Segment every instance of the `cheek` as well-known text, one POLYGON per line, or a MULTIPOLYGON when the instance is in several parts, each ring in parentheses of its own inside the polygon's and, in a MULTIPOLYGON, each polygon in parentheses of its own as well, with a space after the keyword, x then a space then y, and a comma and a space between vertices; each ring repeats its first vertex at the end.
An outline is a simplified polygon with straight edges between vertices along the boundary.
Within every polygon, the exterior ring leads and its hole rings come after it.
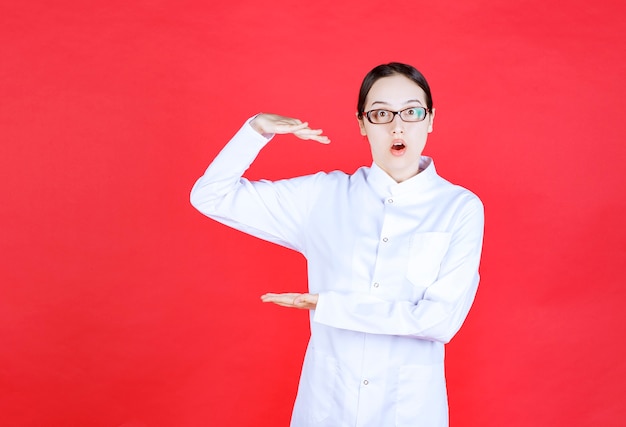
POLYGON ((376 139, 376 138, 370 135, 369 134, 368 139, 368 140, 371 152, 374 157, 381 155, 385 154, 384 153, 388 148, 386 143, 376 139))
POLYGON ((424 123, 424 126, 420 126, 419 128, 415 129, 415 131, 412 135, 416 140, 420 140, 421 141, 427 139, 428 135, 432 130, 432 127, 430 123, 424 123))
POLYGON ((370 142, 375 144, 379 141, 383 140, 387 137, 387 133, 382 125, 378 126, 371 125, 369 126, 364 126, 362 135, 366 136, 370 142))

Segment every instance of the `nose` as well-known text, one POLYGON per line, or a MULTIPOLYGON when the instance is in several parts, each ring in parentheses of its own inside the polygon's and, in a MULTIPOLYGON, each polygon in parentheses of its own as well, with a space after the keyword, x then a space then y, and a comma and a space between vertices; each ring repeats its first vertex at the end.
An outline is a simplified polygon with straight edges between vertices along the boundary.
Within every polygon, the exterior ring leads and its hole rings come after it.
POLYGON ((394 134, 403 133, 404 131, 404 121, 401 119, 399 114, 395 114, 392 121, 392 127, 393 125, 392 131, 394 134))

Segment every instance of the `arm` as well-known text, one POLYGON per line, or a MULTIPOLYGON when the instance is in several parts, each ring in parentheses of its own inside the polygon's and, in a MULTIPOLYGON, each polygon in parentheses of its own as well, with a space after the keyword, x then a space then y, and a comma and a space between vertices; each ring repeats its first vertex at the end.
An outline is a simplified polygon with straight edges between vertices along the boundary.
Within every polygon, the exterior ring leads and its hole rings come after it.
POLYGON ((319 323, 338 328, 376 334, 400 335, 444 342, 448 342, 460 328, 468 313, 476 293, 479 279, 478 269, 482 245, 484 217, 482 204, 476 197, 465 205, 454 227, 449 248, 442 261, 437 280, 428 287, 422 299, 415 303, 410 301, 387 301, 363 293, 347 293, 327 292, 320 294, 316 304, 314 321, 319 323))
POLYGON ((407 336, 444 342, 448 342, 460 328, 468 313, 476 293, 479 279, 478 269, 482 245, 484 219, 482 203, 475 197, 469 202, 465 205, 454 228, 448 250, 441 263, 437 280, 427 288, 422 299, 416 302, 406 301, 390 301, 362 293, 353 293, 326 292, 319 294, 267 294, 261 297, 264 302, 271 302, 287 307, 315 310, 314 322, 338 328, 368 333, 407 336))
POLYGON ((195 183, 190 196, 192 205, 202 213, 222 223, 260 238, 295 249, 299 249, 297 243, 300 223, 304 214, 303 204, 298 200, 310 193, 301 190, 312 181, 304 178, 280 181, 275 183, 267 181, 252 182, 242 177, 260 151, 275 133, 292 133, 302 139, 310 139, 325 143, 329 142, 328 138, 322 135, 320 130, 313 130, 299 120, 268 114, 261 114, 249 120, 222 150, 207 169, 204 175, 195 183))

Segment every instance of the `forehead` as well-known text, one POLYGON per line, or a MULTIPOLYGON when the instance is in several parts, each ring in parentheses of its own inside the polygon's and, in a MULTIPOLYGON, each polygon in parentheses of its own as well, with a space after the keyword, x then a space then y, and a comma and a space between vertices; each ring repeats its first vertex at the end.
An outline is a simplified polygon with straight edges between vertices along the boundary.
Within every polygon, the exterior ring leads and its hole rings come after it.
POLYGON ((416 100, 426 106, 426 96, 424 91, 414 82, 408 78, 402 75, 397 74, 390 76, 381 78, 373 84, 366 98, 366 106, 370 106, 374 103, 379 103, 401 106, 416 100))

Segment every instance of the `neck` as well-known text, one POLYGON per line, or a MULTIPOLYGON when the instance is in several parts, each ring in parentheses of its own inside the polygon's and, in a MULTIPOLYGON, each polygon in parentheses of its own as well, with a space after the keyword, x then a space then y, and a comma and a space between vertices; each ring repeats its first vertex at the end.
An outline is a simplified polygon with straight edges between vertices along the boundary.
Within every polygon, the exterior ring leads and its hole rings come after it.
POLYGON ((388 170, 378 165, 381 169, 395 181, 398 183, 401 183, 419 174, 422 170, 418 165, 417 169, 409 171, 405 170, 397 170, 399 171, 388 170))

